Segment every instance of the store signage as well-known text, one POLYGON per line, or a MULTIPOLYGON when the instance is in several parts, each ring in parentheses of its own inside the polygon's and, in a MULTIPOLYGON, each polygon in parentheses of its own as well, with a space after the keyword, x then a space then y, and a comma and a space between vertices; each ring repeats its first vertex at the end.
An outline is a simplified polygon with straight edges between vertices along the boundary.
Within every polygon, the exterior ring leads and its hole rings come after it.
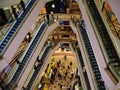
POLYGON ((63 20, 60 20, 59 23, 61 25, 69 25, 70 23, 70 21, 66 20, 67 21, 63 20))

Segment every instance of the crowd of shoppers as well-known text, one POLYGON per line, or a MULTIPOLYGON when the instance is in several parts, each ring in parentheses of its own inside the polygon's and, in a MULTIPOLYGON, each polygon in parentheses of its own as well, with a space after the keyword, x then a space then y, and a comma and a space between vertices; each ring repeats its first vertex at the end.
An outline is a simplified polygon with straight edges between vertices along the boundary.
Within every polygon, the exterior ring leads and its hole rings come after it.
POLYGON ((73 61, 69 59, 67 55, 64 55, 62 59, 61 58, 55 61, 55 66, 53 67, 52 68, 54 72, 54 75, 51 76, 50 85, 49 86, 49 90, 75 90, 73 88, 74 78, 75 80, 74 75, 74 71, 76 67, 76 66, 73 62, 73 61))

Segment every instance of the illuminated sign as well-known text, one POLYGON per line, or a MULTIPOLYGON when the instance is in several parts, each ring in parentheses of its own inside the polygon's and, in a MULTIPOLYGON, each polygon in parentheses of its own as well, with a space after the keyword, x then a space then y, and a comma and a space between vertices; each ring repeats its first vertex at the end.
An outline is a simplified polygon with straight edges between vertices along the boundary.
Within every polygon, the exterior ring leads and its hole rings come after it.
POLYGON ((59 24, 62 25, 69 25, 70 21, 59 21, 59 24))

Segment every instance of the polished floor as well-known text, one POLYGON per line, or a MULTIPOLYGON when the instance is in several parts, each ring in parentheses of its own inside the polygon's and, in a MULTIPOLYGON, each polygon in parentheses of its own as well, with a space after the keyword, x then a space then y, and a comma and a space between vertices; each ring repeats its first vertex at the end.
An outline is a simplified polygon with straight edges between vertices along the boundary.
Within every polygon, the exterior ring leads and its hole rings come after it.
POLYGON ((60 58, 62 59, 59 59, 60 57, 58 56, 55 57, 56 61, 57 63, 58 61, 57 62, 58 58, 60 61, 61 63, 60 62, 60 67, 57 67, 57 71, 58 70, 55 76, 55 79, 53 83, 50 83, 50 87, 49 90, 66 90, 68 88, 72 88, 72 87, 74 80, 75 79, 71 78, 74 73, 74 71, 76 67, 76 63, 73 61, 75 61, 73 57, 69 56, 68 55, 66 60, 64 60, 64 56, 60 56, 62 57, 60 58), (72 65, 70 65, 70 62, 72 62, 72 65), (59 76, 60 73, 61 76, 59 76))
POLYGON ((56 68, 55 77, 49 82, 45 81, 47 82, 44 84, 44 86, 43 90, 72 90, 73 86, 74 83, 76 79, 74 78, 76 77, 74 77, 77 66, 77 62, 72 52, 68 51, 65 50, 61 52, 60 49, 58 50, 54 53, 52 57, 55 59, 53 60, 48 64, 54 63, 54 67, 56 68))

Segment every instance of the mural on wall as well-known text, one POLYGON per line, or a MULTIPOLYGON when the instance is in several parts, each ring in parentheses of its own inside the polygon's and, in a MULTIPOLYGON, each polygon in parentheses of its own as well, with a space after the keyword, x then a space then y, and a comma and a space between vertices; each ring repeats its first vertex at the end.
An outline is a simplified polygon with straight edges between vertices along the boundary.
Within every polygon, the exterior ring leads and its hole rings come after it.
POLYGON ((115 33, 120 39, 120 25, 114 13, 111 8, 110 4, 106 1, 104 3, 103 1, 102 7, 102 11, 106 18, 106 19, 110 26, 112 31, 113 31, 114 35, 115 33))
POLYGON ((105 8, 107 12, 107 14, 111 21, 112 18, 112 14, 113 15, 115 14, 113 13, 111 8, 108 2, 105 3, 105 8))
POLYGON ((46 14, 46 7, 44 6, 41 11, 40 14, 46 14))

